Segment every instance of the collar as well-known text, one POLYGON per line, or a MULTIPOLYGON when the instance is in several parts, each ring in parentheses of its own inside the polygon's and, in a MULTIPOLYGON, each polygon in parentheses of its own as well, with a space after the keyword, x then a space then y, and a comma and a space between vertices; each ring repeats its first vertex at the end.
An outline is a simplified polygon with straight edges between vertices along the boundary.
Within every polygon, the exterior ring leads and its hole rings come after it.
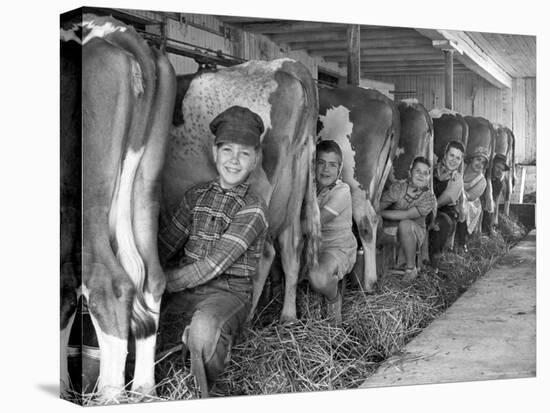
POLYGON ((443 163, 444 162, 440 161, 437 164, 436 170, 437 178, 441 180, 444 180, 449 179, 453 177, 455 173, 457 173, 460 168, 460 167, 456 170, 452 171, 447 168, 443 163))
POLYGON ((244 197, 247 192, 250 185, 250 181, 248 179, 232 188, 228 189, 225 189, 221 187, 220 181, 219 177, 210 182, 210 186, 209 187, 217 192, 229 195, 229 194, 233 194, 242 197, 244 197))
POLYGON ((423 187, 417 187, 413 185, 411 178, 410 178, 406 180, 407 184, 407 190, 408 192, 409 188, 414 192, 412 193, 419 193, 427 191, 429 189, 429 185, 427 185, 423 187))
POLYGON ((318 196, 327 192, 331 190, 341 181, 340 179, 336 179, 336 181, 329 185, 321 189, 317 188, 317 196, 318 196))

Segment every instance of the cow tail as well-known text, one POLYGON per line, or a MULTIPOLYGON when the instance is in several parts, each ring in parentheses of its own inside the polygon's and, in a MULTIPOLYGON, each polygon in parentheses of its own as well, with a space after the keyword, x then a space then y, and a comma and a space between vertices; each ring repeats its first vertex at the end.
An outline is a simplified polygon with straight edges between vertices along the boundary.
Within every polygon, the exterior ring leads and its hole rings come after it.
POLYGON ((306 160, 308 167, 307 171, 305 194, 304 198, 305 228, 303 228, 305 237, 305 264, 306 268, 313 268, 318 265, 318 254, 321 237, 320 213, 317 201, 316 189, 313 157, 315 148, 314 147, 313 137, 307 139, 305 149, 306 153, 306 160))
POLYGON ((118 181, 119 187, 113 200, 114 217, 112 217, 111 225, 114 224, 117 249, 117 257, 123 268, 131 280, 135 288, 131 321, 131 329, 136 338, 143 338, 154 333, 156 328, 154 318, 150 315, 151 310, 147 306, 143 292, 146 274, 145 264, 139 253, 134 237, 132 221, 132 200, 133 184, 138 166, 141 160, 144 148, 136 153, 129 151, 125 157, 118 181))

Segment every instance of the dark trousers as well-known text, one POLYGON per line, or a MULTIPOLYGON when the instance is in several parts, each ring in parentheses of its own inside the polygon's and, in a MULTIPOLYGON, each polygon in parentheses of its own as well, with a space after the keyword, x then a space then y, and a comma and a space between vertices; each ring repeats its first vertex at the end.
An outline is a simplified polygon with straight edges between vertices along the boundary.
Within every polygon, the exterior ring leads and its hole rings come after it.
POLYGON ((464 222, 457 222, 456 226, 455 239, 455 243, 459 246, 463 247, 466 245, 468 238, 467 224, 465 220, 464 222))
MULTIPOLYGON (((206 376, 208 388, 212 387, 216 379, 223 371, 230 357, 231 347, 242 330, 251 307, 252 297, 252 282, 250 278, 222 275, 198 287, 169 295, 163 312, 170 314, 181 314, 184 327, 182 339, 190 352, 192 372, 198 377, 202 371, 206 376)), ((204 390, 201 385, 201 391, 204 396, 204 390)))
POLYGON ((455 225, 456 220, 452 218, 446 213, 438 210, 436 219, 436 223, 440 230, 430 230, 429 235, 429 241, 430 259, 433 261, 434 258, 439 258, 443 251, 447 242, 451 235, 455 225))

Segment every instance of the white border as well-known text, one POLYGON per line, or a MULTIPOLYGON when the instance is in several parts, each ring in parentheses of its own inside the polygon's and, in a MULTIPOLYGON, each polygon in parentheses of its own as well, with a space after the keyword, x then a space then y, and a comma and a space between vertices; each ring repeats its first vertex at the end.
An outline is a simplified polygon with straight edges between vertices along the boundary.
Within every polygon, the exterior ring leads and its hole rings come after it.
MULTIPOLYGON (((59 13, 83 5, 76 1, 61 1, 48 4, 16 1, 3 6, 2 32, 3 36, 2 77, 3 127, 1 152, 3 263, 1 277, 3 282, 2 317, 2 403, 4 408, 62 412, 79 408, 58 399, 58 318, 59 156, 58 61, 59 13)), ((317 20, 422 27, 477 30, 538 35, 538 134, 539 183, 544 182, 547 172, 543 160, 548 151, 543 137, 550 138, 547 126, 542 124, 549 106, 542 101, 548 97, 548 54, 549 50, 547 12, 542 2, 526 0, 511 2, 470 0, 457 2, 395 0, 360 2, 352 0, 331 1, 330 6, 320 0, 302 3, 295 0, 260 1, 228 0, 185 2, 173 0, 127 1, 92 1, 89 5, 111 7, 136 8, 191 12, 295 18, 299 20, 317 20)), ((541 411, 548 387, 548 283, 542 268, 547 268, 542 251, 547 231, 543 218, 539 213, 538 222, 539 271, 538 284, 538 370, 536 379, 515 380, 300 394, 281 396, 265 396, 224 398, 216 400, 145 404, 116 407, 117 411, 206 411, 241 412, 251 410, 263 412, 285 409, 336 412, 344 408, 359 411, 413 411, 432 412, 498 411, 502 412, 541 411)), ((544 188, 539 185, 538 206, 545 204, 544 188)))

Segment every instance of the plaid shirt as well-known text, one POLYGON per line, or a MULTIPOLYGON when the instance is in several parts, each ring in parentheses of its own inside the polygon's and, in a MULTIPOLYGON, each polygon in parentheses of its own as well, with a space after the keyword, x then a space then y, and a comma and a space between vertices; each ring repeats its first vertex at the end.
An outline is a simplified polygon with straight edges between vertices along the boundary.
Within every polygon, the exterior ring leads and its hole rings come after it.
POLYGON ((167 291, 173 292, 195 287, 204 283, 223 273, 236 276, 254 277, 267 232, 266 207, 262 199, 248 192, 249 183, 245 182, 229 190, 224 190, 217 179, 207 183, 196 186, 187 191, 174 215, 166 225, 160 229, 158 238, 159 255, 164 266, 172 264, 173 268, 167 270, 167 291))

